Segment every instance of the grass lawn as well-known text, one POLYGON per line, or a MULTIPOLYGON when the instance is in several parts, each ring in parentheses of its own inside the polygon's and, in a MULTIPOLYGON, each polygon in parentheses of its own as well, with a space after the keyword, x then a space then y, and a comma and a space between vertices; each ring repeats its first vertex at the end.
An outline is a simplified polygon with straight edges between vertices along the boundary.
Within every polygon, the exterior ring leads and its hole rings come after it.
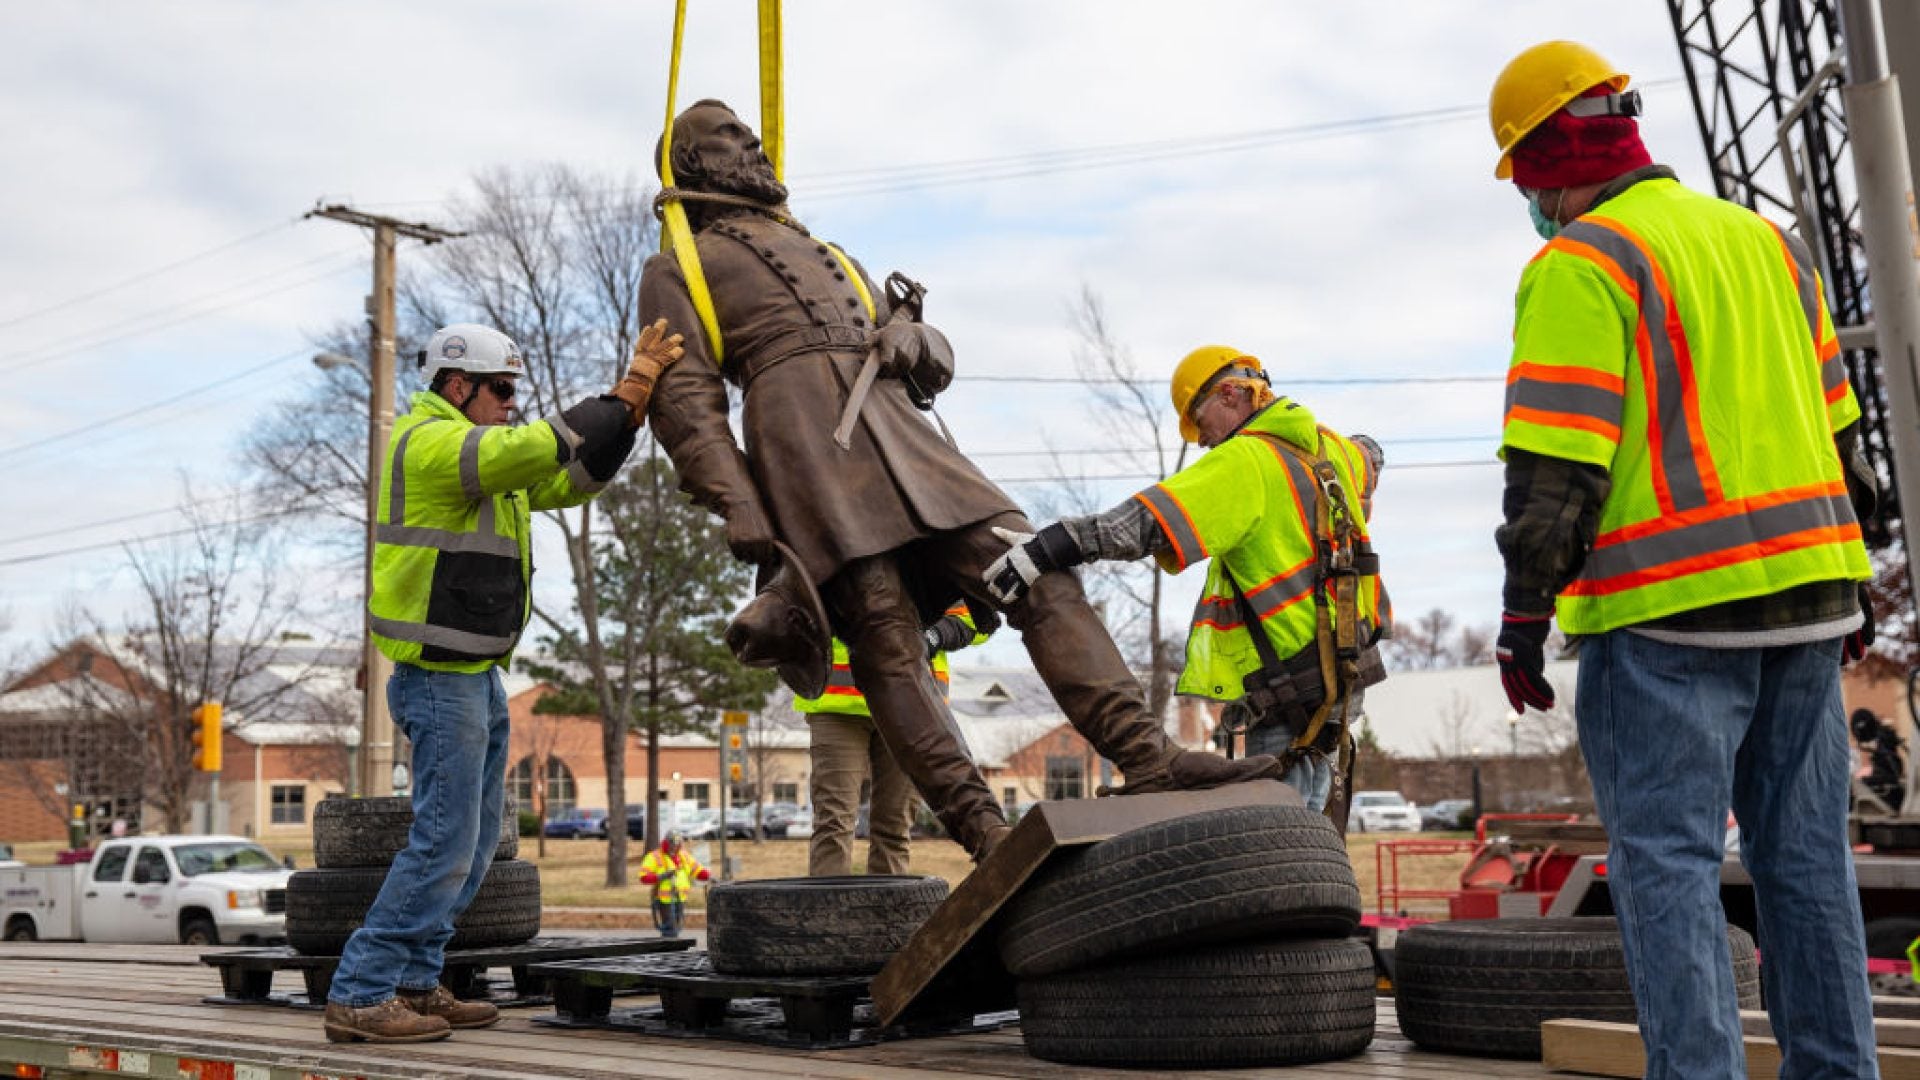
MULTIPOLYGON (((643 851, 637 842, 629 844, 628 886, 621 888, 604 887, 607 842, 598 840, 548 839, 546 858, 538 858, 535 838, 521 838, 521 856, 540 865, 544 905, 551 907, 647 907, 648 893, 637 885, 637 868, 643 851)), ((727 854, 739 860, 740 877, 750 879, 805 876, 808 843, 797 838, 760 841, 728 841, 727 854)), ((1440 889, 1455 888, 1469 854, 1401 855, 1400 880, 1402 887, 1440 889)), ((972 868, 960 847, 947 839, 921 839, 912 844, 912 872, 939 876, 956 886, 972 868)), ((1404 835, 1353 834, 1346 840, 1366 912, 1376 909, 1376 850, 1380 841, 1404 835)), ((51 864, 62 843, 25 843, 16 845, 16 857, 32 864, 51 864)), ((1444 900, 1407 901, 1400 906, 1415 915, 1445 916, 1444 900)), ((703 841, 690 845, 698 858, 718 874, 719 842, 703 841)), ((277 854, 293 856, 298 867, 312 867, 312 850, 272 843, 267 846, 277 854)), ((1466 839, 1470 833, 1422 833, 1420 839, 1466 839)), ((689 902, 695 909, 705 905, 704 890, 696 889, 689 902)), ((855 850, 856 868, 864 864, 865 841, 858 841, 855 850)))

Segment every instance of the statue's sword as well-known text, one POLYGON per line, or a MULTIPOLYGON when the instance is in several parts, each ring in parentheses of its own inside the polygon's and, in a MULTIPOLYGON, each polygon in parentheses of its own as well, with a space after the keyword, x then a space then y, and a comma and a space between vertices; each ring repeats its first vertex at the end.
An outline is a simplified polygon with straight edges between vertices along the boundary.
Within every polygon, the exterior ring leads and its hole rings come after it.
MULTIPOLYGON (((863 405, 879 372, 878 332, 868 350, 861 368, 851 388, 839 422, 833 434, 834 442, 843 450, 850 450, 852 432, 859 419, 863 405)), ((924 287, 897 271, 890 274, 884 286, 890 309, 885 325, 897 322, 917 322, 921 318, 925 292, 924 287)))

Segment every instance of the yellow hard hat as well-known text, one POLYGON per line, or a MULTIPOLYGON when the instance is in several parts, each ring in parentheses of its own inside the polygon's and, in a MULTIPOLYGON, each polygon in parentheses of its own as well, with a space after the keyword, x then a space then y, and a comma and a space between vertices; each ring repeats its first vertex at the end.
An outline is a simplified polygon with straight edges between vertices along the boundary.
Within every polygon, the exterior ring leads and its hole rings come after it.
POLYGON ((1199 394, 1225 369, 1231 366, 1245 367, 1254 372, 1264 372, 1259 360, 1231 347, 1212 345, 1198 348, 1190 352, 1176 368, 1170 383, 1171 400, 1179 420, 1180 433, 1188 443, 1199 442, 1199 431, 1188 413, 1199 394))
POLYGON ((1493 86, 1489 103, 1489 120, 1501 155, 1496 168, 1496 179, 1509 179, 1512 174, 1511 152, 1531 132, 1570 101, 1603 82, 1616 94, 1624 90, 1630 79, 1588 46, 1568 41, 1548 41, 1525 50, 1506 65, 1493 86))

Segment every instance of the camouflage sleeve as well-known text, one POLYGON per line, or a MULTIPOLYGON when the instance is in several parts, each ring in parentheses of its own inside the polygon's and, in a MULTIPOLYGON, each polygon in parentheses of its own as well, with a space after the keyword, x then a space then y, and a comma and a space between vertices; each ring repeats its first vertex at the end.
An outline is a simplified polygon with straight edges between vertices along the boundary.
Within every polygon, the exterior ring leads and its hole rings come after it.
POLYGON ((1131 498, 1103 513, 1075 518, 1063 519, 1061 523, 1069 532, 1088 560, 1111 560, 1130 561, 1146 557, 1168 547, 1168 541, 1146 505, 1136 498, 1131 498))
POLYGON ((1610 488, 1609 472, 1597 466, 1549 456, 1508 446, 1503 503, 1504 523, 1496 531, 1496 542, 1506 564, 1502 603, 1507 611, 1528 616, 1552 615, 1557 595, 1577 576, 1597 535, 1600 509, 1610 488))
POLYGON ((1878 510, 1878 477, 1865 458, 1860 445, 1860 426, 1857 421, 1849 424, 1836 433, 1835 440, 1850 498, 1859 521, 1865 526, 1875 518, 1878 510))

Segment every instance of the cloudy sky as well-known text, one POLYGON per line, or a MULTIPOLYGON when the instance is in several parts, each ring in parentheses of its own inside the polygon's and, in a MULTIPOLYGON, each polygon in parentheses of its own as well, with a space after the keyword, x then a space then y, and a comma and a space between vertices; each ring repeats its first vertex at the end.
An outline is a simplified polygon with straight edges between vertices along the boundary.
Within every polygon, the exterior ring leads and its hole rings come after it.
MULTIPOLYGON (((1554 36, 1586 40, 1634 75, 1648 93, 1647 142, 1688 181, 1704 187, 1704 160, 1663 3, 1475 2, 842 2, 788 4, 788 175, 798 216, 879 273, 900 268, 929 285, 928 312, 956 344, 961 374, 942 411, 962 442, 1026 506, 1044 504, 1050 446, 1099 482, 1098 501, 1111 504, 1139 486, 1073 385, 998 381, 995 376, 1072 375, 1074 338, 1067 311, 1084 288, 1098 295, 1142 372, 1157 379, 1196 344, 1227 343, 1264 358, 1279 385, 1338 429, 1380 438, 1391 462, 1376 502, 1375 536, 1400 611, 1446 608, 1475 623, 1497 618, 1498 414, 1515 280, 1538 242, 1512 189, 1495 182, 1484 104, 1494 74, 1519 49, 1554 36)), ((173 530, 184 477, 200 492, 233 478, 236 443, 269 405, 314 378, 312 334, 357 314, 368 286, 368 244, 354 229, 298 217, 320 197, 431 222, 484 168, 558 161, 613 175, 644 173, 664 108, 671 2, 124 3, 6 5, 0 12, 0 125, 11 141, 0 183, 0 455, 9 512, 0 527, 0 606, 11 613, 11 643, 44 641, 61 606, 80 598, 112 614, 130 602, 119 542, 173 530)), ((701 0, 693 6, 680 101, 715 95, 757 116, 752 2, 701 0)), ((313 556, 312 591, 358 599, 357 567, 313 556)), ((562 589, 560 558, 546 558, 545 590, 562 589)), ((1178 582, 1179 611, 1199 587, 1197 570, 1178 582)))

